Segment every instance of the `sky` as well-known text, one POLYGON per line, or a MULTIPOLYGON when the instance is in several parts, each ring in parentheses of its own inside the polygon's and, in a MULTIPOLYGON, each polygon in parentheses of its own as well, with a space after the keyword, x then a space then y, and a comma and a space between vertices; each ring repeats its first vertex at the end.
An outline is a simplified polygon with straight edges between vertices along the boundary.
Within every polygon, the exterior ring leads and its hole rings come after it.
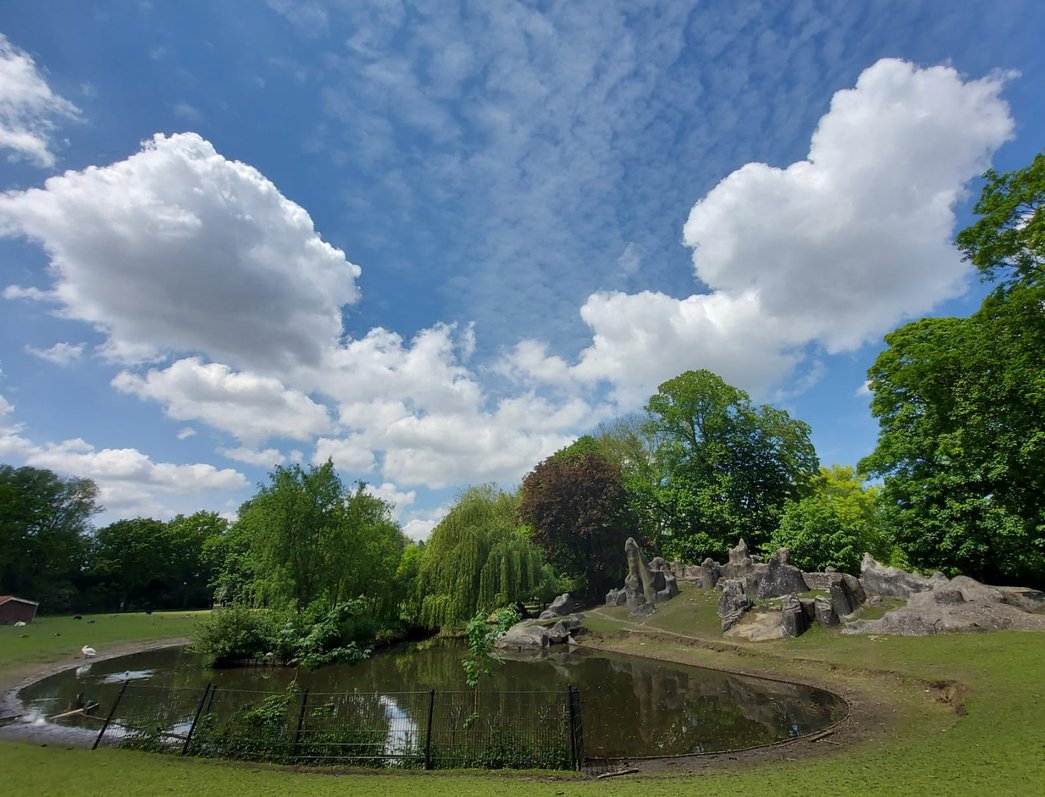
POLYGON ((985 169, 1019 169, 1041 150, 1045 125, 1045 5, 1036 0, 706 1, 702 2, 309 0, 142 2, 46 0, 0 6, 0 461, 94 479, 105 509, 96 522, 210 510, 232 516, 276 465, 334 463, 341 476, 392 502, 407 534, 423 539, 465 486, 489 481, 511 490, 537 462, 603 422, 641 409, 660 383, 690 369, 704 368, 809 424, 822 463, 853 464, 873 450, 877 433, 865 377, 890 329, 925 315, 969 315, 987 290, 951 243, 969 221, 985 169))

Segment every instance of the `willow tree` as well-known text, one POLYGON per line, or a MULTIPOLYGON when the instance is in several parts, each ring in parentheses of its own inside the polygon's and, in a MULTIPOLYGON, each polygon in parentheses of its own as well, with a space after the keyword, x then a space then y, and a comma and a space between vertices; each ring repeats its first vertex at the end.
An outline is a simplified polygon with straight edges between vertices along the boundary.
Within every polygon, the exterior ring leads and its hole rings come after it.
POLYGON ((447 515, 435 528, 428 542, 418 577, 418 593, 421 597, 420 622, 429 628, 462 627, 480 610, 491 610, 500 605, 528 599, 540 587, 545 575, 543 569, 537 568, 533 547, 519 530, 516 522, 517 498, 487 485, 470 488, 460 495, 447 515))

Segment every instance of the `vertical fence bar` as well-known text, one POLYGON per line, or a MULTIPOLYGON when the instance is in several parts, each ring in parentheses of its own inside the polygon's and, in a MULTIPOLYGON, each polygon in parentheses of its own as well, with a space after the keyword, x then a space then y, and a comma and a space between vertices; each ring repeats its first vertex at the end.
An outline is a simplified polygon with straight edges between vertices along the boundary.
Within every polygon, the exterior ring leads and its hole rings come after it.
POLYGON ((291 752, 291 758, 296 757, 298 751, 303 722, 306 710, 309 694, 309 690, 307 687, 303 692, 293 744, 291 752))
POLYGON ((186 755, 194 732, 213 684, 209 682, 205 687, 200 701, 187 734, 181 753, 182 757, 186 755))
POLYGON ((214 686, 210 693, 210 694, 206 709, 206 713, 210 714, 214 705, 215 697, 218 691, 218 687, 214 686))
POLYGON ((571 755, 574 771, 581 771, 583 762, 583 741, 581 717, 580 692, 575 686, 570 685, 567 692, 569 713, 570 739, 571 755))
POLYGON ((119 704, 122 699, 124 694, 131 679, 126 679, 123 684, 103 724, 102 728, 91 749, 95 751, 109 726, 119 704))
POLYGON ((435 690, 431 689, 429 693, 429 700, 427 717, 426 738, 424 752, 424 770, 431 770, 431 751, 432 731, 435 690))

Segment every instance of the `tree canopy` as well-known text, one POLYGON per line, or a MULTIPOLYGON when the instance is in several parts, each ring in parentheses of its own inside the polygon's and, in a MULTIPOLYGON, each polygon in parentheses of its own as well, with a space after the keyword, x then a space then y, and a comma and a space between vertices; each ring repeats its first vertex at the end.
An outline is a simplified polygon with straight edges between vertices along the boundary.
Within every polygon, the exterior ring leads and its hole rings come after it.
POLYGON ((1002 176, 990 171, 976 211, 983 217, 957 236, 959 248, 986 276, 1002 280, 970 318, 928 318, 909 324, 886 336, 887 347, 871 367, 872 411, 881 423, 877 448, 861 465, 884 479, 884 495, 897 541, 917 566, 950 568, 984 579, 1045 581, 1045 286, 1040 274, 1045 257, 1042 210, 1045 193, 1045 158, 1040 154, 1028 168, 1002 176))
POLYGON ((623 484, 620 468, 596 452, 596 440, 584 436, 575 443, 540 463, 524 478, 520 490, 519 519, 533 529, 533 539, 557 572, 579 577, 575 590, 596 600, 624 578, 624 543, 634 528, 629 515, 628 497, 623 484))
POLYGON ((688 371, 662 384, 646 406, 648 418, 643 427, 651 450, 648 479, 642 487, 646 515, 655 518, 662 556, 696 562, 708 555, 723 557, 742 535, 752 547, 764 544, 777 526, 787 499, 799 499, 808 493, 819 464, 809 436, 810 426, 769 405, 754 406, 746 392, 731 386, 710 371, 688 371))
POLYGON ((873 486, 867 487, 851 466, 824 467, 813 483, 813 493, 798 501, 788 500, 779 527, 772 535, 769 548, 786 547, 790 549, 792 563, 806 571, 822 570, 829 566, 857 575, 863 554, 870 553, 880 560, 889 560, 891 546, 883 530, 877 499, 880 488, 873 486))
POLYGON ((421 598, 420 621, 426 627, 462 628, 479 611, 490 611, 503 605, 533 598, 547 588, 552 576, 542 565, 539 552, 519 528, 516 516, 519 499, 488 484, 468 488, 458 497, 448 513, 433 531, 427 543, 417 579, 417 591, 421 598))
POLYGON ((16 594, 40 602, 45 610, 65 609, 74 604, 76 589, 74 582, 79 576, 86 552, 92 517, 101 510, 96 503, 98 490, 90 479, 62 478, 49 470, 0 464, 0 592, 16 594))

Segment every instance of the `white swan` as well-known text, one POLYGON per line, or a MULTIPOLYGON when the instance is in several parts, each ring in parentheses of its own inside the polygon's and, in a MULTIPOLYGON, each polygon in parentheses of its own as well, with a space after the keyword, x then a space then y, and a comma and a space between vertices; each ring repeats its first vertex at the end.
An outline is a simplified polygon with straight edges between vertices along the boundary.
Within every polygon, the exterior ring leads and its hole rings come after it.
POLYGON ((86 645, 81 648, 81 652, 85 658, 94 658, 97 654, 95 649, 86 645))

